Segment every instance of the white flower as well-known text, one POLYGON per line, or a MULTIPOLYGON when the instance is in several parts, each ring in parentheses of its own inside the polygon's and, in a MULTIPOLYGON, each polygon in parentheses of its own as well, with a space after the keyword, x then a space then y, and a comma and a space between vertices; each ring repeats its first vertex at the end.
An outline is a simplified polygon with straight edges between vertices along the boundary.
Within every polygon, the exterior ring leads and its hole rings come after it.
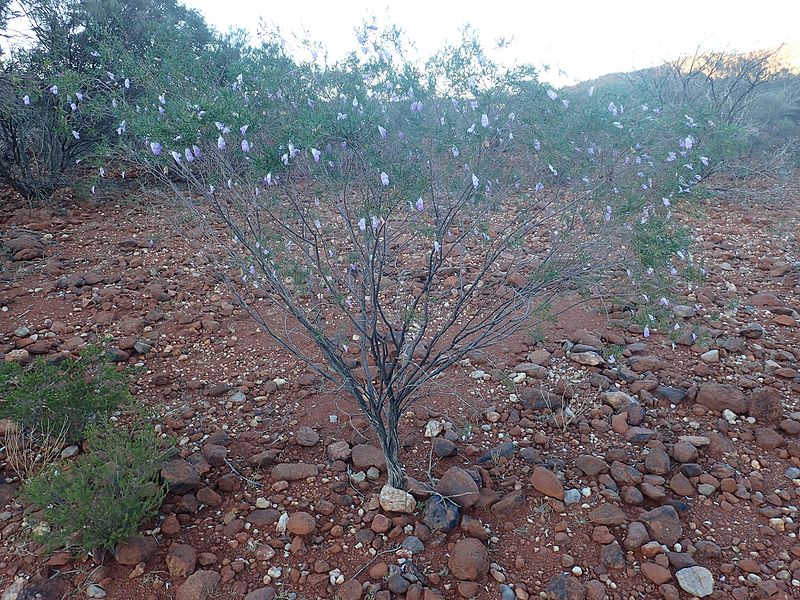
POLYGON ((389 184, 389 177, 385 172, 381 172, 380 177, 383 186, 388 186, 389 184))
POLYGON ((24 105, 30 105, 30 99, 29 95, 25 95, 22 99, 24 105))
POLYGON ((552 89, 548 89, 546 93, 551 100, 555 100, 558 98, 558 94, 553 90, 552 89))
POLYGON ((588 95, 589 97, 593 96, 594 90, 595 90, 595 86, 591 86, 588 91, 588 95))
POLYGON ((380 134, 383 139, 386 139, 387 135, 387 131, 384 127, 380 126, 378 128, 380 134))
POLYGON ((315 161, 315 162, 319 162, 321 154, 319 150, 315 148, 311 148, 311 152, 315 161))
POLYGON ((472 184, 474 189, 477 189, 479 185, 479 179, 473 172, 472 177, 472 184))
POLYGON ((72 130, 71 132, 73 136, 76 140, 79 140, 80 138, 80 134, 78 131, 72 130))
POLYGON ((360 230, 360 231, 365 232, 366 230, 366 219, 362 217, 358 222, 358 226, 360 230))
POLYGON ((489 124, 489 120, 488 115, 484 113, 481 117, 481 123, 482 127, 487 128, 489 124))

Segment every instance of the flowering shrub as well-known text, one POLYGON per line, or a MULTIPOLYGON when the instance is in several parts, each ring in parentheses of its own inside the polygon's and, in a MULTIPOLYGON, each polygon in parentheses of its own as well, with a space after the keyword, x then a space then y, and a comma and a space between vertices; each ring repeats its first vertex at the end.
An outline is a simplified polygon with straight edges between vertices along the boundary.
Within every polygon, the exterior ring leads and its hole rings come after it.
POLYGON ((670 243, 672 207, 700 180, 709 160, 699 150, 697 129, 691 119, 678 121, 658 110, 632 109, 600 89, 565 95, 540 83, 533 68, 503 69, 489 60, 473 37, 433 57, 423 72, 402 61, 402 42, 394 32, 365 27, 360 38, 361 52, 332 67, 288 63, 278 44, 254 53, 248 69, 207 94, 193 80, 165 71, 160 77, 176 84, 133 105, 120 97, 118 118, 129 122, 120 147, 183 199, 196 198, 191 207, 226 254, 220 258, 238 267, 241 276, 230 283, 252 316, 277 344, 300 357, 318 376, 350 392, 377 433, 386 456, 391 484, 400 486, 403 475, 397 433, 400 415, 419 395, 420 388, 475 350, 486 348, 566 307, 565 299, 599 294, 599 284, 622 272, 626 281, 677 277, 681 256, 670 243), (259 61, 285 65, 283 71, 258 69, 259 61), (225 234, 216 236, 218 222, 226 225, 225 234))

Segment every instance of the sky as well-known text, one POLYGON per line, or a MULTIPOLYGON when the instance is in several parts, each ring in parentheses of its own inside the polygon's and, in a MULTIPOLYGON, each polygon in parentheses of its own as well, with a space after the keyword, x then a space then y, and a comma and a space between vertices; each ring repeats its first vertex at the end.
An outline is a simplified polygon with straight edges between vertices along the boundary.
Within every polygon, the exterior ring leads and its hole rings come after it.
POLYGON ((548 0, 490 0, 474 1, 408 0, 386 3, 363 0, 292 0, 281 2, 259 2, 251 0, 181 0, 189 7, 198 9, 215 28, 224 32, 231 27, 242 27, 257 34, 259 21, 279 27, 284 38, 291 43, 293 36, 307 33, 311 39, 326 45, 332 58, 341 57, 357 47, 354 31, 356 25, 375 16, 378 24, 394 23, 404 31, 423 57, 432 54, 447 41, 457 42, 461 26, 469 24, 479 31, 486 48, 497 48, 497 39, 511 40, 510 47, 494 51, 494 56, 505 64, 522 63, 551 66, 541 77, 555 85, 567 85, 606 74, 651 66, 698 49, 747 51, 789 44, 800 52, 800 0, 675 0, 656 2, 649 0, 548 0))

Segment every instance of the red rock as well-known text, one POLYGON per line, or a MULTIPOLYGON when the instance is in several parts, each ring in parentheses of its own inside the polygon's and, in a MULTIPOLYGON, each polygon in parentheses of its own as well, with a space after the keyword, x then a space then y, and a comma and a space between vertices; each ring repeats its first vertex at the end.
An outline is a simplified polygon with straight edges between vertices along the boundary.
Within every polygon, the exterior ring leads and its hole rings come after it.
POLYGON ((700 386, 696 399, 697 403, 701 404, 719 412, 723 412, 726 408, 741 415, 746 413, 748 406, 747 400, 742 392, 734 386, 727 384, 713 383, 705 383, 700 386))
POLYGON ((663 584, 671 580, 672 576, 670 570, 667 568, 652 562, 643 562, 641 565, 641 572, 652 582, 657 585, 663 584))
POLYGON ((457 578, 461 580, 475 581, 488 573, 490 565, 489 555, 487 550, 483 543, 479 540, 474 538, 466 538, 458 541, 451 552, 448 564, 451 573, 457 578))
POLYGON ((300 511, 290 515, 287 524, 287 530, 295 535, 304 536, 311 534, 316 529, 316 519, 309 513, 300 511))
POLYGON ((166 557, 166 563, 171 576, 178 579, 186 578, 194 572, 197 561, 197 553, 193 547, 189 545, 176 543, 171 546, 166 557))
POLYGON ((122 565, 136 565, 147 560, 151 554, 155 551, 157 545, 155 539, 149 536, 134 536, 125 542, 118 545, 115 551, 114 555, 117 562, 122 565))
POLYGON ((463 469, 454 465, 444 474, 435 487, 435 491, 443 496, 447 497, 464 509, 468 509, 477 503, 480 498, 480 489, 471 476, 463 469))
POLYGON ((531 477, 531 483, 535 490, 547 496, 562 500, 564 497, 564 490, 563 485, 555 474, 550 470, 543 467, 535 467, 533 474, 531 477))
POLYGON ((220 579, 220 574, 214 571, 206 570, 200 570, 191 575, 178 589, 175 598, 177 600, 207 600, 216 587, 220 579))

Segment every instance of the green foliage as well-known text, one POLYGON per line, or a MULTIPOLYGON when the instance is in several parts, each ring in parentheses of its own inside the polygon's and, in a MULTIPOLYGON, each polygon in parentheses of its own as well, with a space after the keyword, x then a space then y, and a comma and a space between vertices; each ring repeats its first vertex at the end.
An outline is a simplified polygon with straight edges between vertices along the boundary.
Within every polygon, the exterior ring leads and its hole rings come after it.
POLYGON ((141 422, 128 426, 108 421, 88 429, 87 445, 89 450, 73 461, 52 465, 27 483, 22 490, 22 498, 33 505, 39 512, 33 517, 41 523, 33 530, 49 548, 79 548, 90 552, 97 548, 111 549, 136 533, 143 522, 156 514, 166 493, 166 485, 159 481, 159 470, 169 454, 160 448, 157 434, 141 422))
POLYGON ((132 401, 128 386, 130 375, 128 371, 119 371, 107 358, 102 348, 90 347, 83 350, 78 359, 68 358, 53 365, 40 358, 26 368, 13 363, 5 363, 0 371, 0 389, 3 393, 0 402, 0 417, 11 419, 23 427, 45 435, 64 433, 67 443, 74 443, 82 440, 87 426, 108 417, 115 409, 132 401))

